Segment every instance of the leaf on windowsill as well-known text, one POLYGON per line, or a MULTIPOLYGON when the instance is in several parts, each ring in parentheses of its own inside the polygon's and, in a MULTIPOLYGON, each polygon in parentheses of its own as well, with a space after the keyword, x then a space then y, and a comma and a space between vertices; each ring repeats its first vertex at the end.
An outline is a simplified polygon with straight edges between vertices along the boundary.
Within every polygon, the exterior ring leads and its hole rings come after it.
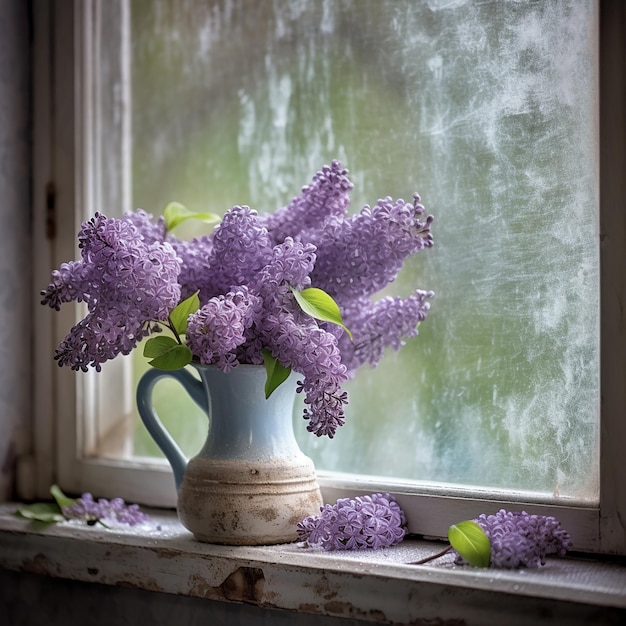
POLYGON ((489 539, 481 527, 475 522, 468 520, 450 526, 448 533, 448 539, 452 547, 469 563, 477 567, 488 567, 490 562, 491 548, 489 539))
POLYGON ((55 484, 50 487, 50 492, 57 504, 60 509, 67 506, 71 506, 75 503, 75 499, 66 496, 58 486, 55 484))
POLYGON ((75 502, 75 500, 66 496, 56 484, 51 486, 50 492, 54 499, 54 502, 39 502, 20 506, 16 511, 16 515, 38 522, 49 523, 55 523, 65 521, 66 519, 62 512, 62 508, 66 506, 72 506, 75 502))
POLYGON ((66 520, 56 502, 40 502, 21 506, 16 510, 16 514, 27 519, 47 523, 56 523, 66 520))

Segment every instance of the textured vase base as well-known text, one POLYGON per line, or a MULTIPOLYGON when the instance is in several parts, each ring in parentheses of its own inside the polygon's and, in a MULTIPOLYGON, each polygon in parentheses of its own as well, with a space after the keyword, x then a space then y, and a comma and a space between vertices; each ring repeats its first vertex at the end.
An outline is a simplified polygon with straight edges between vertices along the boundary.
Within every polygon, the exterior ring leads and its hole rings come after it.
POLYGON ((273 461, 261 463, 198 462, 188 468, 179 493, 178 512, 180 521, 199 541, 227 545, 267 545, 294 542, 297 538, 297 525, 305 516, 318 514, 322 505, 322 499, 314 471, 305 456, 305 461, 288 464, 273 461))

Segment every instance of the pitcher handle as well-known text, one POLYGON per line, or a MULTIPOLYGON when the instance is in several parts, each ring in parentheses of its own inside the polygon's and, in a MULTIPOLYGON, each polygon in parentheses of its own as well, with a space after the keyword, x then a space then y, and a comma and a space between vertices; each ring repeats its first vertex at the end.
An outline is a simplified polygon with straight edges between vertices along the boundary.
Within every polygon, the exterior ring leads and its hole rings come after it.
POLYGON ((151 368, 143 374, 137 386, 136 399, 139 415, 149 433, 172 467, 177 493, 181 485, 187 464, 187 460, 180 448, 163 425, 153 406, 153 392, 156 382, 164 378, 173 378, 179 382, 198 406, 208 415, 208 400, 201 381, 195 378, 191 373, 184 369, 168 371, 151 368))

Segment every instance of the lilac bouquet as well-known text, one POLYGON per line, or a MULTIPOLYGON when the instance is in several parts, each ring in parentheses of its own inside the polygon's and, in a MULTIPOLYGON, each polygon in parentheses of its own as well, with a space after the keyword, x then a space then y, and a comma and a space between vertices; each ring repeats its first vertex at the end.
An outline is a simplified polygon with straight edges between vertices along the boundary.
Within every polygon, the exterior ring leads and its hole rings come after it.
POLYGON ((63 302, 85 301, 88 312, 59 345, 54 356, 59 365, 86 372, 89 366, 100 371, 101 364, 119 354, 128 354, 145 337, 144 354, 156 368, 176 369, 192 363, 213 364, 226 372, 239 364, 265 364, 268 374, 267 396, 294 370, 302 376, 297 390, 305 394, 307 430, 332 437, 345 420, 344 408, 348 400, 341 386, 363 364, 377 365, 387 346, 398 350, 407 338, 417 335, 419 323, 426 317, 433 292, 419 289, 404 298, 387 296, 376 300, 372 297, 394 280, 407 257, 432 245, 431 220, 416 194, 411 203, 387 197, 353 215, 348 215, 349 194, 353 186, 340 162, 335 161, 321 169, 288 205, 272 214, 260 214, 246 206, 234 206, 210 234, 185 242, 170 233, 173 227, 188 217, 199 217, 172 203, 157 221, 141 209, 116 220, 99 213, 83 224, 78 236, 81 260, 61 264, 43 294, 43 303, 58 310, 63 302), (154 335, 167 328, 172 336, 154 335))

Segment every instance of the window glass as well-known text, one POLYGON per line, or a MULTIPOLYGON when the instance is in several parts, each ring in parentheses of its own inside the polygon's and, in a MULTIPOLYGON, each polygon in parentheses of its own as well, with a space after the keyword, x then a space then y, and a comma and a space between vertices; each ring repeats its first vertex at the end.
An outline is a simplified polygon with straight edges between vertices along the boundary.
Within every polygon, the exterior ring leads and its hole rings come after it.
MULTIPOLYGON (((436 292, 427 321, 399 353, 389 353, 375 370, 364 369, 346 386, 350 394, 347 423, 332 441, 307 434, 299 405, 293 418, 301 446, 321 469, 433 482, 538 492, 592 501, 597 499, 599 408, 599 372, 596 4, 579 0, 466 2, 398 0, 221 0, 131 0, 132 205, 157 215, 173 199, 193 209, 221 213, 237 203, 268 212, 285 205, 322 165, 337 157, 352 172, 352 211, 387 195, 409 199, 417 190, 429 213, 434 213, 435 248, 415 254, 386 293, 405 295, 417 287, 436 292)), ((173 385, 160 384, 160 413, 187 454, 193 454, 205 436, 207 419, 173 385)), ((135 434, 134 454, 159 454, 138 424, 135 434)), ((135 376, 146 366, 136 357, 135 376)))

